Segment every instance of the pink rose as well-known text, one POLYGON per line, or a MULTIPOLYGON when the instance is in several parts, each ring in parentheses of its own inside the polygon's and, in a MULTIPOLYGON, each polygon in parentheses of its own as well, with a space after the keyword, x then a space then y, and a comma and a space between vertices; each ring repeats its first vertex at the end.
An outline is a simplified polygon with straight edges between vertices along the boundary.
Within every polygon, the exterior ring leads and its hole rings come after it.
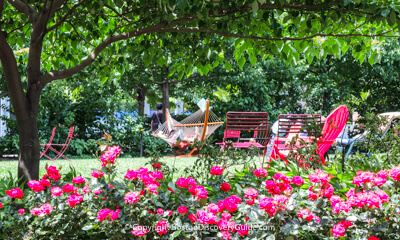
POLYGON ((180 214, 187 214, 188 213, 188 209, 184 206, 179 206, 178 209, 177 209, 180 214))
MULTIPOLYGON (((51 179, 56 180, 54 181, 59 181, 61 179, 61 175, 59 174, 59 170, 54 166, 49 166, 46 168, 47 172, 47 176, 51 179)), ((61 167, 60 168, 61 170, 61 167)))
POLYGON ((292 183, 296 185, 301 186, 304 182, 304 180, 299 176, 294 176, 292 179, 292 183))
POLYGON ((69 196, 68 197, 66 201, 67 202, 69 206, 74 207, 79 204, 83 201, 83 196, 80 195, 76 193, 74 194, 73 194, 69 196))
POLYGON ((215 175, 222 175, 224 170, 225 169, 220 168, 222 167, 217 166, 213 166, 210 170, 210 174, 215 175))
POLYGON ((252 188, 247 188, 244 192, 244 196, 245 198, 256 199, 254 198, 258 197, 258 191, 256 189, 252 188))
POLYGON ((152 173, 151 171, 151 176, 156 179, 163 179, 163 173, 158 171, 153 171, 152 173))
POLYGON ((62 196, 63 194, 63 190, 59 187, 55 186, 51 188, 52 197, 62 196))
POLYGON ((161 215, 162 214, 164 213, 164 210, 160 208, 158 210, 157 208, 157 213, 161 215))
POLYGON ((113 147, 108 147, 107 151, 101 156, 102 167, 104 167, 108 164, 114 164, 115 160, 119 155, 121 151, 120 147, 118 146, 111 146, 113 147))
POLYGON ((138 225, 134 227, 133 228, 131 232, 133 235, 138 236, 142 236, 146 234, 149 230, 146 227, 138 225))
POLYGON ((248 226, 250 225, 245 224, 247 225, 239 225, 236 229, 239 235, 244 236, 249 234, 250 227, 248 226))
POLYGON ((77 184, 81 184, 85 182, 86 181, 85 178, 81 177, 82 176, 78 176, 74 178, 73 178, 71 182, 77 184))
POLYGON ((100 171, 93 170, 93 171, 91 175, 92 177, 97 178, 102 178, 104 176, 104 172, 100 172, 100 171))
POLYGON ((62 188, 63 191, 67 193, 70 193, 75 191, 74 186, 71 184, 65 184, 62 188))
POLYGON ((345 227, 340 223, 339 223, 332 228, 332 232, 334 237, 343 237, 345 232, 345 227))
POLYGON ((266 177, 267 175, 268 170, 264 169, 260 168, 262 169, 256 169, 253 173, 254 175, 260 178, 262 177, 266 177))
POLYGON ((13 188, 15 189, 7 190, 4 192, 12 198, 23 199, 21 198, 25 195, 24 194, 20 188, 13 188))
POLYGON ((140 200, 140 192, 129 192, 125 194, 124 199, 125 199, 125 203, 129 203, 132 204, 140 200))
POLYGON ((163 220, 158 220, 160 221, 156 224, 155 229, 155 230, 160 236, 167 233, 168 226, 167 222, 163 220))
POLYGON ((213 203, 210 203, 207 207, 208 211, 212 213, 217 214, 220 210, 220 209, 217 204, 213 203))
POLYGON ((118 209, 115 211, 113 211, 109 209, 103 209, 98 212, 97 218, 101 223, 103 220, 107 220, 111 222, 117 219, 119 215, 120 210, 118 209))
POLYGON ((19 214, 23 215, 25 213, 25 209, 20 209, 18 210, 19 214))
POLYGON ((45 188, 43 185, 42 185, 40 181, 34 180, 30 180, 32 181, 29 181, 27 185, 32 189, 32 191, 36 192, 40 192, 46 189, 45 188))

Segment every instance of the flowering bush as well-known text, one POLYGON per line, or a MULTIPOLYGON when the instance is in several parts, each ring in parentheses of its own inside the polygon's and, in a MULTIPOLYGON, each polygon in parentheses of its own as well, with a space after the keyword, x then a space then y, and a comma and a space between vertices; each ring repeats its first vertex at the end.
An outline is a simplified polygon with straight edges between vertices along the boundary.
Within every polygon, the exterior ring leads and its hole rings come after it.
POLYGON ((145 237, 149 239, 201 239, 207 237, 214 237, 224 239, 311 239, 345 238, 350 239, 392 239, 399 238, 400 211, 399 206, 400 166, 374 171, 359 171, 352 175, 344 175, 331 168, 311 170, 289 168, 284 162, 275 161, 256 169, 246 165, 239 171, 227 176, 229 169, 225 163, 209 164, 204 178, 198 178, 193 174, 173 178, 172 173, 164 163, 152 162, 153 170, 143 167, 133 170, 129 169, 120 177, 123 181, 115 181, 117 176, 114 165, 118 160, 118 147, 110 147, 101 158, 101 168, 83 176, 61 176, 55 166, 46 167, 47 172, 42 179, 28 182, 29 189, 12 188, 3 190, 6 196, 0 199, 0 238, 73 239, 93 238, 104 239, 145 237))

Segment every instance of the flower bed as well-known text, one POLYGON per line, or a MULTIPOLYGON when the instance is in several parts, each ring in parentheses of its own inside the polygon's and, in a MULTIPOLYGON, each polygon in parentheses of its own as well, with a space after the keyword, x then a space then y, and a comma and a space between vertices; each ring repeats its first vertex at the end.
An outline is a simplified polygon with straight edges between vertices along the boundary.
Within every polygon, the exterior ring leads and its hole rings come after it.
POLYGON ((149 239, 185 239, 211 237, 226 239, 319 239, 337 238, 358 239, 394 239, 400 236, 398 228, 400 219, 399 196, 400 166, 376 172, 360 171, 353 178, 340 174, 334 174, 318 169, 302 176, 293 176, 293 172, 279 172, 274 162, 264 168, 252 169, 246 167, 229 178, 223 166, 212 166, 209 171, 206 182, 202 183, 190 176, 180 177, 175 181, 163 162, 152 162, 152 169, 142 168, 127 171, 122 182, 115 181, 115 167, 120 150, 118 146, 108 148, 101 158, 101 169, 93 170, 90 176, 75 176, 72 172, 62 177, 55 166, 46 166, 47 172, 40 181, 33 180, 28 183, 29 189, 22 191, 19 187, 5 190, 6 197, 0 199, 0 236, 6 238, 74 239, 85 238, 123 238, 141 237, 149 239))

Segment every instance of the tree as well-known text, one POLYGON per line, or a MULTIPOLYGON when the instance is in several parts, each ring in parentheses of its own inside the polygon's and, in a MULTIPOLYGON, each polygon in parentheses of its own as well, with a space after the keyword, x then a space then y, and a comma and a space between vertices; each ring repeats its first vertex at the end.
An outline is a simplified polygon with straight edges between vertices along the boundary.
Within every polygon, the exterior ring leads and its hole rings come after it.
POLYGON ((248 53, 250 62, 254 64, 257 60, 257 55, 273 54, 278 55, 288 63, 295 64, 300 57, 300 53, 304 53, 307 59, 322 58, 329 54, 339 57, 342 52, 346 52, 350 45, 355 47, 354 55, 359 61, 367 57, 373 60, 378 53, 373 50, 374 41, 379 41, 385 36, 398 37, 397 30, 400 20, 398 16, 399 10, 393 2, 384 0, 375 1, 367 0, 312 0, 268 1, 264 0, 236 1, 191 1, 187 0, 169 1, 142 0, 124 2, 120 0, 82 0, 78 1, 58 0, 41 0, 32 2, 25 0, 0 0, 0 58, 10 98, 16 116, 20 141, 20 150, 18 174, 24 180, 39 179, 39 145, 37 119, 41 91, 48 83, 74 75, 93 63, 100 54, 112 55, 112 48, 119 48, 117 42, 132 38, 135 43, 127 50, 145 53, 145 63, 157 60, 161 66, 168 60, 157 50, 161 44, 168 48, 180 44, 180 51, 173 54, 183 59, 178 75, 182 78, 184 74, 191 75, 194 66, 203 73, 207 74, 214 67, 203 60, 215 53, 219 54, 224 52, 222 41, 235 37, 235 57, 240 67, 245 64, 244 52, 248 53), (18 49, 29 48, 29 54, 15 55, 13 51, 18 49), (22 64, 27 64, 26 75, 22 76, 17 67, 22 64), (21 80, 26 77, 27 81, 25 91, 21 80))

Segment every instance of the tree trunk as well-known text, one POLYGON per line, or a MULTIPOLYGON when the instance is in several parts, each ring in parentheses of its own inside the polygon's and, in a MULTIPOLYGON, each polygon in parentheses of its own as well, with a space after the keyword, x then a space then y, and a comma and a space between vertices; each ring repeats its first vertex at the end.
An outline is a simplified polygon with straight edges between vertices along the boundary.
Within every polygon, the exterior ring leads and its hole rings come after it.
POLYGON ((140 87, 142 88, 138 88, 136 89, 137 95, 137 97, 136 101, 137 100, 139 104, 139 112, 138 112, 140 116, 144 116, 145 99, 145 97, 147 90, 146 88, 140 87))
POLYGON ((169 91, 170 83, 168 81, 164 81, 164 82, 159 85, 161 85, 162 95, 163 113, 162 122, 165 122, 166 118, 166 108, 170 109, 169 108, 169 91))
POLYGON ((26 98, 26 103, 24 111, 15 111, 18 126, 19 138, 19 143, 20 151, 18 167, 18 178, 22 178, 20 183, 24 182, 26 183, 31 180, 39 180, 40 152, 40 146, 37 122, 40 96, 41 92, 41 88, 34 88, 34 87, 30 89, 29 88, 27 96, 22 96, 26 98))

